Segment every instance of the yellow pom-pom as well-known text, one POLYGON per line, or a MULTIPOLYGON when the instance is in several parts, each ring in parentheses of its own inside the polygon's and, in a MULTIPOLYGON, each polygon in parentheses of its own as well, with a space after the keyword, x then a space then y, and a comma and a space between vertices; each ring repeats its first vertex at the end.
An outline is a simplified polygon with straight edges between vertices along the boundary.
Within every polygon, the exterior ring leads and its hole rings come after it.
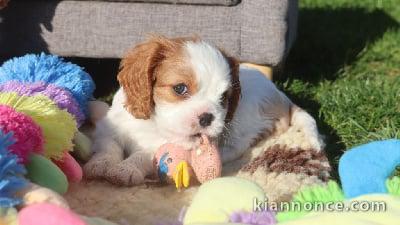
POLYGON ((26 96, 20 96, 15 93, 0 93, 0 104, 11 106, 17 111, 31 117, 34 121, 37 124, 41 127, 45 141, 44 146, 44 155, 49 158, 58 159, 63 156, 63 152, 71 150, 73 146, 72 140, 77 129, 77 125, 75 120, 71 114, 64 110, 59 109, 55 103, 47 97, 42 95, 38 95, 30 97, 26 96))

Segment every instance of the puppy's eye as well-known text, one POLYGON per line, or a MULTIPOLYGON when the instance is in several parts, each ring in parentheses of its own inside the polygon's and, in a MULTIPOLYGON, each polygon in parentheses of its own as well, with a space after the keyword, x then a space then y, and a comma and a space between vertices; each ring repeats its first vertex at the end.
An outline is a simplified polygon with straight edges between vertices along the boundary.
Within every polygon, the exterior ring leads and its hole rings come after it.
POLYGON ((173 159, 172 161, 172 158, 168 158, 167 161, 167 163, 172 163, 173 159))
POLYGON ((174 86, 173 87, 174 90, 176 94, 180 95, 184 95, 188 93, 188 87, 183 83, 179 83, 181 84, 178 84, 174 86))

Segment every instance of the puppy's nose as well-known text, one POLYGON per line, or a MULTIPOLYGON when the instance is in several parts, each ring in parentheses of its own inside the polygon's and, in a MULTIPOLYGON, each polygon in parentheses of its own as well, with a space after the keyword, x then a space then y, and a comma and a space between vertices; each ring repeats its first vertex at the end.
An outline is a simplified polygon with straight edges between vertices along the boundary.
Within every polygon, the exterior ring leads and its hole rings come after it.
POLYGON ((209 113, 204 113, 199 116, 199 124, 203 127, 205 127, 210 126, 215 117, 214 116, 213 114, 209 113))

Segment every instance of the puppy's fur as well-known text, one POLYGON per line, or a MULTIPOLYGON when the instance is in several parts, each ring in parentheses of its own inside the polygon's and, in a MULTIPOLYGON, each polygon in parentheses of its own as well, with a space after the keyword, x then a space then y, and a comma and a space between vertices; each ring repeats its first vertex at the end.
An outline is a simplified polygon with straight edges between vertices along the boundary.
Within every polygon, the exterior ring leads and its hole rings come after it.
POLYGON ((262 74, 255 70, 240 68, 236 60, 204 41, 194 38, 169 39, 164 37, 155 37, 135 47, 123 59, 118 77, 121 87, 116 94, 111 107, 106 116, 96 123, 93 148, 96 153, 84 168, 86 176, 90 178, 104 178, 113 183, 124 185, 131 185, 143 183, 146 176, 153 173, 152 157, 157 149, 163 144, 168 142, 182 145, 189 149, 195 149, 200 141, 200 134, 205 134, 213 141, 218 142, 224 162, 235 160, 260 139, 273 135, 278 135, 293 125, 308 135, 314 149, 322 150, 324 144, 320 141, 314 118, 295 105, 262 74), (208 121, 198 122, 208 114, 208 121), (186 90, 183 94, 175 90, 186 90))

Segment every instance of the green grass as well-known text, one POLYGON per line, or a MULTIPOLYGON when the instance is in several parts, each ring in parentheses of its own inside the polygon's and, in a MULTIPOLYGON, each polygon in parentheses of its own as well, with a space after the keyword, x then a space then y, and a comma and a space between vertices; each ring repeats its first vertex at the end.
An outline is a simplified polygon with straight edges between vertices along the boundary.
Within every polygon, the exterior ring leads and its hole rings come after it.
POLYGON ((278 83, 284 91, 290 95, 295 102, 309 111, 317 120, 320 130, 326 137, 328 155, 335 167, 337 160, 344 151, 354 146, 372 141, 393 138, 400 138, 400 4, 394 0, 300 0, 298 38, 287 60, 284 73, 278 77, 278 83))

